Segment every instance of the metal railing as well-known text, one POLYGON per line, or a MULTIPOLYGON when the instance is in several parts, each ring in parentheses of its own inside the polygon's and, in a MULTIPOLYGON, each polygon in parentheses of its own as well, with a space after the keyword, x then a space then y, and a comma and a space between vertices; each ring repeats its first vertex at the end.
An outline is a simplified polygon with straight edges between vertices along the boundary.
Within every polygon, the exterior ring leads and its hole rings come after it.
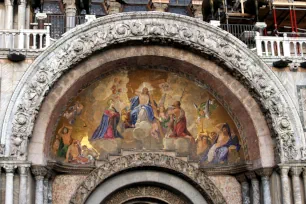
POLYGON ((51 24, 50 29, 50 34, 51 38, 55 39, 59 39, 62 35, 63 34, 69 30, 77 26, 78 25, 85 23, 85 16, 75 16, 57 15, 47 15, 47 18, 46 23, 50 23, 51 24))
POLYGON ((244 24, 222 24, 221 23, 220 28, 230 33, 239 39, 247 45, 249 49, 252 49, 256 47, 255 38, 254 40, 256 33, 254 30, 254 25, 244 24))

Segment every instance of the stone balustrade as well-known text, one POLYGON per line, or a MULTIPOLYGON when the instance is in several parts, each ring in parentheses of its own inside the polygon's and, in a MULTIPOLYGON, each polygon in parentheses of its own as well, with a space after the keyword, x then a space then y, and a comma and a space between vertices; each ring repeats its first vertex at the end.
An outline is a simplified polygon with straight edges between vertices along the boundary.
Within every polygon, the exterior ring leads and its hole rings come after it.
POLYGON ((7 30, 0 30, 0 49, 21 50, 42 50, 49 46, 50 44, 50 34, 48 26, 47 29, 25 29, 15 30, 11 29, 7 30))
POLYGON ((260 56, 284 57, 304 57, 306 54, 306 37, 287 37, 287 33, 283 34, 283 37, 271 36, 260 36, 259 32, 257 32, 255 37, 256 43, 257 54, 260 56))

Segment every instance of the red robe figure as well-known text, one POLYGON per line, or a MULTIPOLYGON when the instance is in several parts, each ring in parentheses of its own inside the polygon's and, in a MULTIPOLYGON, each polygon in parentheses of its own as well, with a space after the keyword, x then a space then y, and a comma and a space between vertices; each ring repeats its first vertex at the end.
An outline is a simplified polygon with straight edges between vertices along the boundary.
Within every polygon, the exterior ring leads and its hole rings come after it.
POLYGON ((194 139, 191 134, 187 129, 187 123, 185 115, 185 111, 180 107, 181 105, 182 104, 178 101, 177 101, 172 105, 174 109, 171 112, 170 128, 172 129, 172 132, 169 137, 185 137, 194 139))

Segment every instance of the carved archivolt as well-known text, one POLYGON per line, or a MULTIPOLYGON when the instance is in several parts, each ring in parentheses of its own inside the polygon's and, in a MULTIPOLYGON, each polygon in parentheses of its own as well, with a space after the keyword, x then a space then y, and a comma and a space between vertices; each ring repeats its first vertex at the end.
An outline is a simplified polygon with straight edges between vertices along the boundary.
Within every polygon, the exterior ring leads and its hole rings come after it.
POLYGON ((148 198, 155 198, 159 200, 161 200, 169 204, 188 204, 191 202, 183 198, 185 197, 179 196, 168 190, 159 187, 153 186, 139 186, 137 187, 133 187, 121 190, 121 191, 115 193, 105 200, 105 202, 103 199, 103 203, 108 204, 121 204, 128 203, 126 202, 134 199, 147 197, 148 198))
POLYGON ((277 154, 282 162, 304 159, 306 155, 304 151, 304 137, 300 119, 291 99, 280 82, 270 69, 253 53, 242 43, 228 33, 199 20, 174 14, 154 12, 138 12, 136 13, 123 13, 104 17, 82 25, 70 31, 38 57, 25 74, 14 93, 6 114, 2 131, 2 143, 7 140, 6 149, 6 155, 15 156, 19 159, 26 159, 28 139, 31 135, 37 114, 44 98, 48 91, 61 75, 76 64, 96 51, 104 49, 113 45, 129 42, 146 43, 152 42, 166 45, 170 44, 183 46, 201 54, 209 55, 237 76, 241 82, 251 89, 264 109, 271 124, 273 131, 276 135, 277 149, 277 154))
POLYGON ((72 204, 79 204, 84 203, 93 190, 106 179, 115 174, 122 171, 133 168, 142 167, 159 167, 177 172, 178 172, 198 184, 207 199, 213 203, 220 204, 226 203, 226 202, 221 193, 203 171, 184 161, 177 158, 162 154, 154 153, 139 153, 121 157, 112 161, 106 163, 94 170, 89 175, 84 181, 77 189, 73 195, 70 202, 72 204))

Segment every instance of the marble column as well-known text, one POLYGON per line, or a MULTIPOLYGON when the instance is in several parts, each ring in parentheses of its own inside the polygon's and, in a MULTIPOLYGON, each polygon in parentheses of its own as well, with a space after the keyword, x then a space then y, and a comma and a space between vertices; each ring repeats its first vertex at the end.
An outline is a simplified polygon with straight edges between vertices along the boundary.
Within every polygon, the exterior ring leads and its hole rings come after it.
POLYGON ((247 179, 245 175, 244 174, 240 174, 236 176, 236 178, 241 184, 242 200, 242 204, 250 204, 250 193, 249 184, 247 179))
POLYGON ((26 0, 18 0, 18 29, 25 29, 26 15, 26 0))
POLYGON ((273 171, 273 169, 271 168, 264 168, 262 169, 256 170, 256 173, 261 177, 261 181, 263 197, 263 204, 271 204, 271 196, 270 187, 270 183, 269 179, 273 171))
POLYGON ((5 0, 5 25, 5 29, 13 29, 13 2, 15 1, 11 0, 5 0))
POLYGON ((27 186, 28 172, 29 166, 19 166, 18 169, 20 178, 20 182, 19 199, 19 204, 27 204, 27 191, 28 187, 27 186))
POLYGON ((306 203, 306 169, 304 166, 303 169, 303 178, 304 192, 304 203, 306 203))
POLYGON ((293 199, 295 204, 302 204, 301 189, 299 178, 300 175, 302 171, 302 168, 300 167, 291 167, 290 172, 292 178, 293 192, 293 199))
POLYGON ((44 187, 43 180, 44 182, 44 177, 47 173, 47 169, 43 166, 32 166, 31 170, 33 174, 35 177, 36 182, 35 199, 35 204, 43 204, 44 202, 44 187))
POLYGON ((52 181, 54 177, 54 175, 52 171, 53 170, 48 169, 47 172, 46 177, 45 175, 43 183, 44 185, 44 204, 52 203, 52 181))
POLYGON ((76 11, 77 11, 76 7, 75 0, 65 0, 63 1, 65 5, 66 22, 66 31, 67 31, 75 27, 76 22, 75 21, 76 11))
MULTIPOLYGON (((24 0, 18 0, 18 29, 25 29, 26 15, 26 1, 24 0)), ((25 34, 22 32, 21 32, 18 37, 18 47, 19 49, 23 49, 25 47, 24 43, 25 39, 25 34)))
POLYGON ((289 179, 288 175, 290 168, 289 166, 280 166, 279 169, 280 174, 281 178, 282 195, 283 204, 289 204, 291 203, 290 194, 290 188, 289 179))
POLYGON ((12 164, 5 164, 4 167, 6 174, 6 179, 5 196, 5 204, 13 204, 13 194, 14 190, 13 187, 14 181, 13 183, 14 172, 16 168, 16 166, 12 164))
POLYGON ((247 172, 246 174, 247 178, 251 180, 251 186, 252 190, 251 201, 252 204, 260 204, 260 195, 259 182, 255 173, 256 172, 247 172))

